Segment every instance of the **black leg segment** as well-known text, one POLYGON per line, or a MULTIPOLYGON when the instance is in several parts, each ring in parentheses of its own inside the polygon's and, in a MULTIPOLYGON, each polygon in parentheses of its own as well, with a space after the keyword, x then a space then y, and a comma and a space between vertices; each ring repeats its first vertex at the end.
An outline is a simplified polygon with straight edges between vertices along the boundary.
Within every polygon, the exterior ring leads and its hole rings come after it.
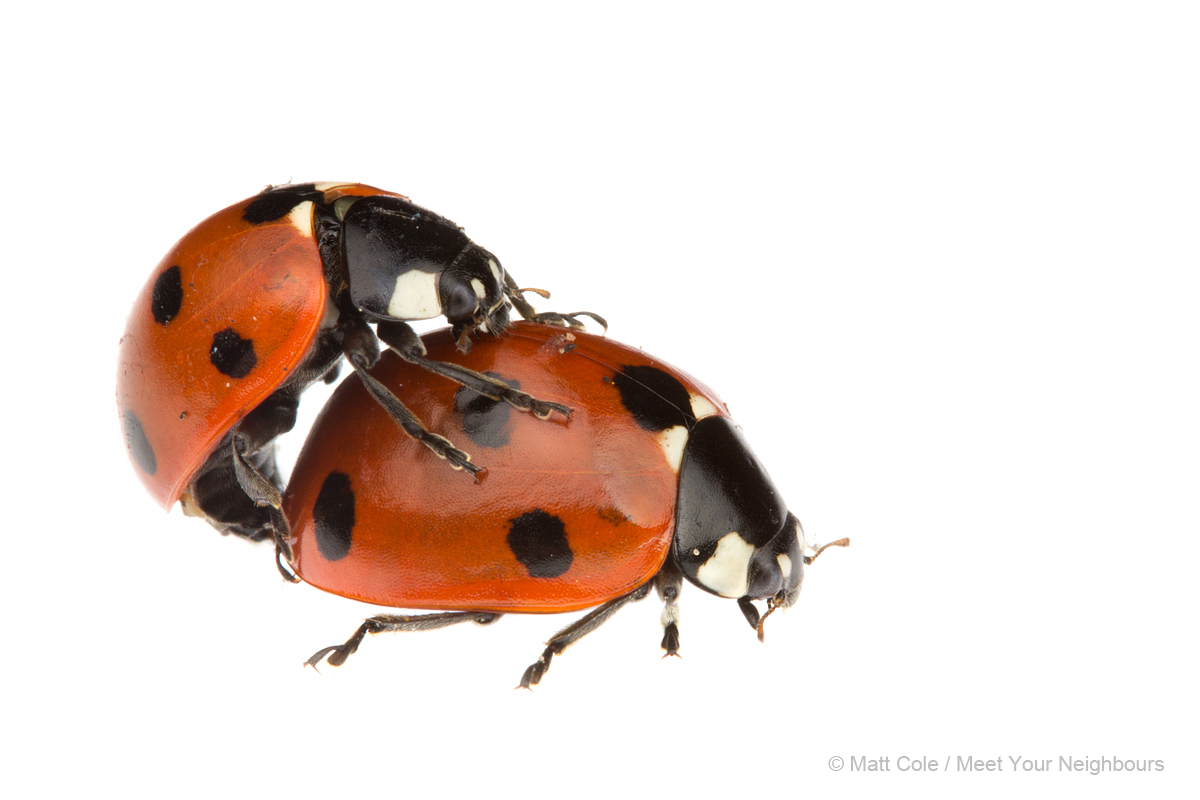
POLYGON ((306 661, 306 666, 316 667, 323 659, 332 666, 341 666, 349 656, 353 654, 367 635, 388 632, 410 632, 434 630, 465 622, 474 622, 481 625, 489 624, 502 617, 500 613, 476 612, 443 612, 417 615, 379 615, 365 620, 353 636, 343 644, 324 648, 315 653, 306 661))
POLYGON ((540 682, 548 668, 554 655, 560 655, 569 646, 599 627, 621 608, 628 603, 642 600, 649 592, 652 582, 648 582, 629 593, 614 599, 598 607, 571 625, 558 632, 547 644, 546 648, 536 662, 526 669, 522 677, 518 688, 530 688, 540 682))
MULTIPOLYGON (((243 491, 257 506, 266 507, 269 513, 277 552, 277 563, 282 561, 290 564, 293 560, 292 548, 288 542, 290 535, 290 527, 282 511, 282 497, 280 489, 273 480, 266 476, 247 460, 248 454, 256 452, 249 439, 236 427, 232 434, 232 460, 237 481, 243 491)), ((281 570, 281 575, 293 582, 297 580, 281 570)))
POLYGON ((679 614, 678 600, 682 586, 682 574, 673 558, 669 557, 655 579, 656 590, 664 605, 661 621, 665 632, 660 646, 665 652, 663 657, 672 656, 679 657, 680 638, 678 626, 679 614))
POLYGON ((465 470, 478 480, 487 472, 471 462, 471 457, 444 437, 430 432, 415 414, 379 381, 370 375, 368 371, 378 361, 379 353, 376 339, 364 322, 355 319, 344 331, 345 354, 367 390, 401 428, 406 434, 427 447, 456 470, 465 470))
POLYGON ((592 312, 584 311, 566 313, 550 312, 539 313, 523 297, 524 292, 532 292, 548 300, 550 294, 544 290, 528 288, 520 288, 510 274, 505 274, 505 294, 522 318, 533 322, 582 329, 586 327, 580 317, 588 317, 599 323, 607 331, 608 324, 605 318, 592 312))
POLYGON ((518 410, 531 412, 539 418, 545 419, 555 412, 569 418, 572 410, 564 405, 539 400, 523 392, 514 389, 503 381, 454 364, 426 359, 424 345, 411 326, 404 322, 389 321, 378 323, 376 329, 379 339, 383 341, 405 360, 424 369, 461 384, 490 399, 506 402, 518 410))

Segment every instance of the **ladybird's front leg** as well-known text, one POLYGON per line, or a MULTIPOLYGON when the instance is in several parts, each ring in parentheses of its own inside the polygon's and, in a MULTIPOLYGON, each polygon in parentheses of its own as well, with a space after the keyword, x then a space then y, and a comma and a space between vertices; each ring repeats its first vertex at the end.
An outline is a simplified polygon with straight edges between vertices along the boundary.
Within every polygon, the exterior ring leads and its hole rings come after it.
POLYGON ((586 326, 580 317, 589 317, 607 330, 608 324, 605 318, 593 312, 581 311, 567 313, 551 312, 537 312, 530 303, 524 299, 524 293, 531 292, 548 299, 549 293, 539 289, 527 288, 520 288, 509 273, 505 273, 505 292, 511 304, 524 319, 533 322, 582 329, 586 326))
POLYGON ((398 321, 383 321, 378 323, 376 328, 379 339, 383 341, 405 360, 424 369, 447 378, 493 400, 506 402, 516 409, 530 412, 543 420, 556 412, 568 418, 571 414, 571 408, 560 404, 540 400, 513 388, 503 381, 455 364, 427 359, 424 345, 414 330, 407 323, 398 321))
POLYGON ((332 666, 341 666, 357 649, 367 635, 389 632, 409 632, 435 630, 464 622, 474 622, 481 625, 490 624, 500 618, 503 614, 483 612, 443 612, 417 615, 378 615, 365 620, 355 633, 344 644, 324 648, 316 652, 304 664, 315 668, 323 659, 332 666))
POLYGON ((656 590, 664 605, 661 621, 664 631, 661 647, 665 652, 663 658, 670 656, 679 657, 680 638, 678 626, 679 614, 678 600, 682 587, 682 574, 672 557, 668 557, 655 579, 656 590))

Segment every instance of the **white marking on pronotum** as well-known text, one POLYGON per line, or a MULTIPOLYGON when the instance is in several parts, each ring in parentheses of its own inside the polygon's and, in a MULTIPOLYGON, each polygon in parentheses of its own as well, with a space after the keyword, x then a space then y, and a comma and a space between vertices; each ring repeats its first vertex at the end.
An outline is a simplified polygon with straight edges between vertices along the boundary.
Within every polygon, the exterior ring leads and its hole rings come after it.
POLYGON ((662 431, 657 434, 658 443, 674 473, 679 473, 683 453, 688 437, 688 431, 683 425, 677 425, 662 431))
POLYGON ((297 229, 304 237, 311 237, 314 235, 313 230, 313 203, 310 201, 304 201, 293 208, 288 215, 288 219, 291 225, 297 229))
POLYGON ((411 270, 398 276, 388 308, 388 315, 394 318, 405 320, 415 320, 428 319, 440 316, 442 312, 437 289, 437 273, 411 270))
POLYGON ((493 275, 497 280, 498 284, 502 285, 505 283, 502 270, 498 262, 494 259, 489 259, 488 265, 493 275))
POLYGON ((486 288, 483 283, 483 282, 476 278, 471 278, 471 285, 478 298, 481 299, 485 298, 486 294, 486 288))
POLYGON ((694 393, 689 393, 692 410, 693 414, 697 420, 716 415, 720 413, 719 409, 707 398, 701 395, 694 393))
POLYGON ((750 561, 755 551, 755 547, 746 541, 736 532, 730 532, 720 539, 714 553, 697 571, 697 579, 706 587, 723 597, 736 598, 744 596, 748 590, 749 577, 748 570, 750 561))

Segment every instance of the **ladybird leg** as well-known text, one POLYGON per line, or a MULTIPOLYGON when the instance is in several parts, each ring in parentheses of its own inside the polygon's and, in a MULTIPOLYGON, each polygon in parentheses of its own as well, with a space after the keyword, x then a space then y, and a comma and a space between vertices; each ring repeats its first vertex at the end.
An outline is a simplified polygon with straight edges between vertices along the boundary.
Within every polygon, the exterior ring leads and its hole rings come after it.
POLYGON ((526 319, 533 322, 582 329, 586 327, 580 318, 586 316, 598 323, 607 331, 609 326, 605 318, 593 312, 585 311, 577 311, 568 313, 548 312, 538 313, 526 319))
MULTIPOLYGON (((275 480, 265 475, 248 460, 250 456, 271 445, 278 436, 291 430, 295 424, 299 399, 294 393, 282 389, 274 393, 242 420, 232 433, 232 459, 238 483, 246 494, 256 505, 267 507, 270 516, 277 549, 277 561, 293 562, 293 553, 289 543, 290 527, 282 512, 281 488, 275 480)), ((295 581, 281 570, 285 578, 295 581)))
POLYGON ((677 602, 682 586, 682 574, 673 558, 669 557, 655 579, 655 584, 658 595, 665 604, 661 618, 664 631, 664 635, 660 646, 665 652, 663 657, 673 656, 679 657, 680 638, 678 629, 679 609, 677 602))
POLYGON ((304 664, 315 668, 323 659, 332 666, 341 666, 357 649, 367 635, 388 632, 409 632, 434 630, 469 621, 482 625, 490 624, 500 618, 503 614, 478 612, 444 612, 418 615, 379 615, 365 620, 352 637, 343 644, 324 648, 315 653, 304 664))
POLYGON ((647 582, 631 592, 607 602, 560 631, 547 642, 547 646, 536 662, 526 669, 517 688, 529 689, 539 683, 547 670, 554 655, 560 655, 569 646, 596 629, 626 604, 644 599, 651 587, 651 582, 647 582))
POLYGON ((522 318, 534 322, 582 329, 586 326, 579 317, 587 316, 591 318, 607 330, 608 324, 604 318, 592 312, 582 311, 563 314, 555 312, 538 312, 524 298, 524 293, 532 292, 548 300, 550 294, 544 290, 532 288, 520 288, 509 273, 505 273, 505 292, 510 302, 522 318))
POLYGON ((750 626, 757 630, 761 616, 759 611, 748 596, 743 596, 737 600, 738 607, 742 612, 750 626))
MULTIPOLYGON (((274 535, 269 513, 253 501, 239 483, 232 454, 232 434, 226 434, 213 452, 200 468, 180 498, 185 515, 202 518, 223 534, 233 534, 256 542, 274 535)), ((278 485, 278 472, 273 443, 246 458, 250 465, 278 485)))
POLYGON ((443 459, 454 469, 467 471, 479 481, 486 473, 484 469, 472 463, 470 455, 454 446, 449 440, 428 430, 416 415, 411 412, 394 394, 367 372, 378 361, 379 353, 375 336, 365 324, 358 320, 352 320, 343 331, 343 346, 345 354, 367 390, 401 428, 412 438, 429 448, 434 454, 443 459))
POLYGON ((406 323, 398 321, 378 322, 376 329, 379 337, 405 360, 424 369, 452 380, 492 400, 503 401, 521 411, 529 411, 539 418, 546 419, 555 411, 569 419, 572 409, 563 405, 540 400, 513 388, 501 380, 454 364, 427 359, 424 345, 414 330, 406 323))
POLYGON ((487 471, 472 463, 470 455, 456 447, 445 437, 430 432, 413 413, 380 382, 364 370, 358 369, 357 373, 364 386, 392 418, 410 437, 424 445, 437 456, 445 460, 454 469, 467 471, 479 481, 487 471))
MULTIPOLYGON (((253 451, 247 444, 248 439, 235 429, 233 436, 232 457, 236 476, 239 484, 245 492, 257 505, 267 507, 271 520, 277 551, 277 560, 281 559, 290 564, 293 560, 293 552, 289 543, 290 535, 290 527, 282 511, 282 498, 280 490, 275 484, 246 460, 246 454, 253 451)), ((281 571, 284 577, 294 582, 294 579, 281 571)))

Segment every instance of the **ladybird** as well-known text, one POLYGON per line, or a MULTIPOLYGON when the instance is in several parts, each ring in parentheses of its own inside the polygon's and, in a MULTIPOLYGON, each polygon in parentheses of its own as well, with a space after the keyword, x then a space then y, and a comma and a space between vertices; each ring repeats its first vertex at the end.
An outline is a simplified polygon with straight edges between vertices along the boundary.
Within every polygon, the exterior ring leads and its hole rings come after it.
MULTIPOLYGON (((472 333, 499 334, 508 326, 510 306, 524 316, 567 326, 580 326, 578 315, 536 314, 494 255, 471 241, 459 226, 394 193, 355 183, 309 183, 274 187, 212 215, 186 234, 164 257, 135 301, 120 347, 116 398, 129 454, 141 481, 160 504, 169 509, 179 499, 187 513, 204 517, 219 530, 258 540, 274 535, 283 548, 287 524, 280 511, 281 485, 274 454, 274 439, 294 426, 300 394, 317 380, 333 381, 342 355, 360 372, 378 361, 380 340, 407 361, 540 417, 571 413, 565 405, 540 401, 495 379, 428 358, 408 321, 444 316, 450 323, 457 348, 468 350, 472 333)), ((430 432, 396 396, 367 376, 363 380, 391 419, 443 461, 479 477, 481 468, 448 440, 430 432)))
POLYGON ((765 599, 769 610, 792 606, 799 592, 805 565, 818 553, 716 394, 686 373, 606 337, 518 321, 499 339, 480 340, 468 354, 457 351, 452 330, 437 331, 423 338, 429 357, 491 375, 523 391, 555 397, 573 408, 571 420, 539 425, 494 399, 386 354, 369 374, 386 387, 404 386, 407 403, 434 429, 487 455, 489 477, 461 492, 447 482, 434 454, 398 432, 356 375, 343 382, 320 413, 299 456, 283 502, 291 527, 292 570, 304 581, 324 591, 379 605, 437 612, 414 615, 384 614, 367 619, 346 643, 317 651, 307 663, 341 665, 369 633, 434 629, 462 622, 490 623, 505 613, 553 613, 593 609, 557 634, 520 679, 526 689, 540 681, 552 659, 627 603, 644 598, 654 585, 665 604, 662 649, 674 656, 679 648, 677 600, 684 576, 701 589, 736 601, 761 638, 763 619, 753 601, 765 599))

